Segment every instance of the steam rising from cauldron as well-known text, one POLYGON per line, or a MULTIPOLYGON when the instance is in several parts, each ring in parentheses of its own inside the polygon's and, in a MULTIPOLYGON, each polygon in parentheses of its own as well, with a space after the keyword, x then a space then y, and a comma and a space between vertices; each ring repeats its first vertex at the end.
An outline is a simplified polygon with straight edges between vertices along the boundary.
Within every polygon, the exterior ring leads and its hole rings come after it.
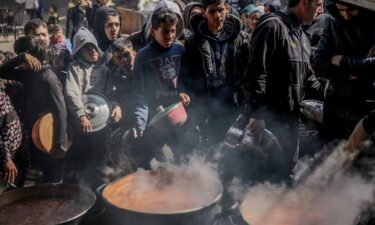
POLYGON ((220 195, 221 191, 220 184, 216 170, 211 166, 195 156, 190 158, 187 164, 177 166, 170 163, 162 163, 154 160, 152 164, 155 167, 150 171, 146 171, 141 169, 127 177, 120 179, 107 187, 103 194, 108 196, 111 202, 120 207, 137 211, 156 212, 173 212, 181 210, 189 210, 204 206, 210 203, 220 195), (112 196, 108 193, 118 193, 112 196))
POLYGON ((269 183, 260 184, 256 185, 249 189, 242 205, 241 210, 247 221, 254 225, 277 225, 286 224, 291 225, 308 224, 331 225, 354 225, 365 205, 374 201, 374 191, 375 189, 373 180, 366 180, 358 174, 346 170, 345 166, 347 162, 352 160, 350 155, 343 151, 343 144, 342 144, 324 158, 317 168, 315 167, 316 161, 320 159, 323 155, 319 155, 312 159, 306 159, 300 162, 294 177, 295 183, 292 189, 282 185, 273 185, 269 183))

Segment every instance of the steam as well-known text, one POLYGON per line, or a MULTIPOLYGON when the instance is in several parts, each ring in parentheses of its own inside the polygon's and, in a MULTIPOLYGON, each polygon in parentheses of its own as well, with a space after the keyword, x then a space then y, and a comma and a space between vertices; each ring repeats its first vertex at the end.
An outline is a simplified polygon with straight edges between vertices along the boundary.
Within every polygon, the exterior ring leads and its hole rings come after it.
POLYGON ((283 224, 292 225, 308 224, 331 225, 353 225, 362 211, 365 205, 374 201, 374 192, 375 188, 372 181, 366 180, 358 174, 348 172, 347 167, 352 160, 352 156, 343 151, 343 143, 329 154, 325 156, 321 153, 314 158, 306 159, 299 163, 294 175, 295 183, 291 189, 283 185, 273 185, 269 183, 259 184, 249 189, 243 202, 241 209, 246 221, 254 225, 279 225, 283 224), (323 159, 316 168, 317 163, 322 157, 323 159))
MULTIPOLYGON (((151 161, 152 170, 148 171, 139 168, 135 173, 131 174, 131 178, 126 177, 115 182, 113 187, 117 194, 109 198, 109 201, 122 208, 145 212, 173 212, 198 208, 212 203, 221 193, 219 178, 215 165, 207 163, 197 156, 191 156, 186 164, 177 166, 169 162, 159 162, 155 160, 151 161)), ((111 189, 111 186, 106 187, 111 189)))

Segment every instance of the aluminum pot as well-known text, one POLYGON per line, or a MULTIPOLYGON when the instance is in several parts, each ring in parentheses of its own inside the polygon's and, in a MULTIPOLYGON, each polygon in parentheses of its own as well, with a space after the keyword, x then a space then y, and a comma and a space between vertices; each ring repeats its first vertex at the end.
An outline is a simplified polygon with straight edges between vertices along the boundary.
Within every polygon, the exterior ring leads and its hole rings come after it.
MULTIPOLYGON (((167 212, 150 212, 139 210, 125 209, 114 204, 106 198, 103 193, 110 184, 99 187, 97 191, 101 194, 102 200, 106 204, 106 209, 103 215, 107 225, 181 225, 211 225, 215 217, 220 211, 219 203, 222 197, 223 187, 218 181, 214 199, 198 207, 191 208, 184 210, 179 210, 167 212)), ((133 179, 134 174, 131 174, 119 179, 133 179)))
POLYGON ((94 204, 96 200, 95 194, 88 188, 72 184, 42 184, 18 189, 4 193, 0 195, 0 224, 5 225, 12 225, 14 224, 21 225, 25 224, 30 225, 78 225, 81 219, 94 204))

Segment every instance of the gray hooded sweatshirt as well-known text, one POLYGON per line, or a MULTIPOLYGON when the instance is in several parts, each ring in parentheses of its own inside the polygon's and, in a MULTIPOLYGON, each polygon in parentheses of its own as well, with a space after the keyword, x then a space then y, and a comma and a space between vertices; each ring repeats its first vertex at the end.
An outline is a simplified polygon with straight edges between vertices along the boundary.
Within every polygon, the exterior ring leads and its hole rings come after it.
POLYGON ((69 65, 65 89, 64 93, 68 109, 76 120, 85 115, 84 107, 82 101, 82 93, 93 92, 102 94, 110 100, 113 106, 118 105, 116 101, 116 88, 113 81, 112 76, 109 75, 109 69, 105 65, 105 63, 102 57, 102 53, 99 48, 96 40, 92 33, 87 28, 81 27, 73 38, 73 53, 74 61, 69 65), (95 63, 89 63, 83 59, 79 52, 84 45, 90 43, 94 44, 100 55, 99 60, 95 63))

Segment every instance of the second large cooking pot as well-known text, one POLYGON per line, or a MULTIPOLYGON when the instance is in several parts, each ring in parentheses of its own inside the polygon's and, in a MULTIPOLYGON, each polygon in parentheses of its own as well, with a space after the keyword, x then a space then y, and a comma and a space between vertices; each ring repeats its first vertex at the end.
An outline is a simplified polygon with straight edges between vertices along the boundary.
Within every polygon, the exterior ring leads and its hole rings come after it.
POLYGON ((159 172, 146 171, 144 172, 137 172, 124 177, 117 180, 100 190, 103 199, 107 207, 104 215, 106 219, 106 224, 113 225, 186 225, 211 225, 214 217, 219 212, 219 208, 218 204, 222 196, 223 187, 219 181, 210 182, 209 184, 202 184, 203 180, 200 178, 195 178, 191 176, 167 171, 159 172))
POLYGON ((0 224, 5 225, 77 225, 89 209, 94 205, 96 198, 94 193, 89 189, 85 187, 72 184, 42 184, 18 189, 4 193, 0 195, 0 224))

